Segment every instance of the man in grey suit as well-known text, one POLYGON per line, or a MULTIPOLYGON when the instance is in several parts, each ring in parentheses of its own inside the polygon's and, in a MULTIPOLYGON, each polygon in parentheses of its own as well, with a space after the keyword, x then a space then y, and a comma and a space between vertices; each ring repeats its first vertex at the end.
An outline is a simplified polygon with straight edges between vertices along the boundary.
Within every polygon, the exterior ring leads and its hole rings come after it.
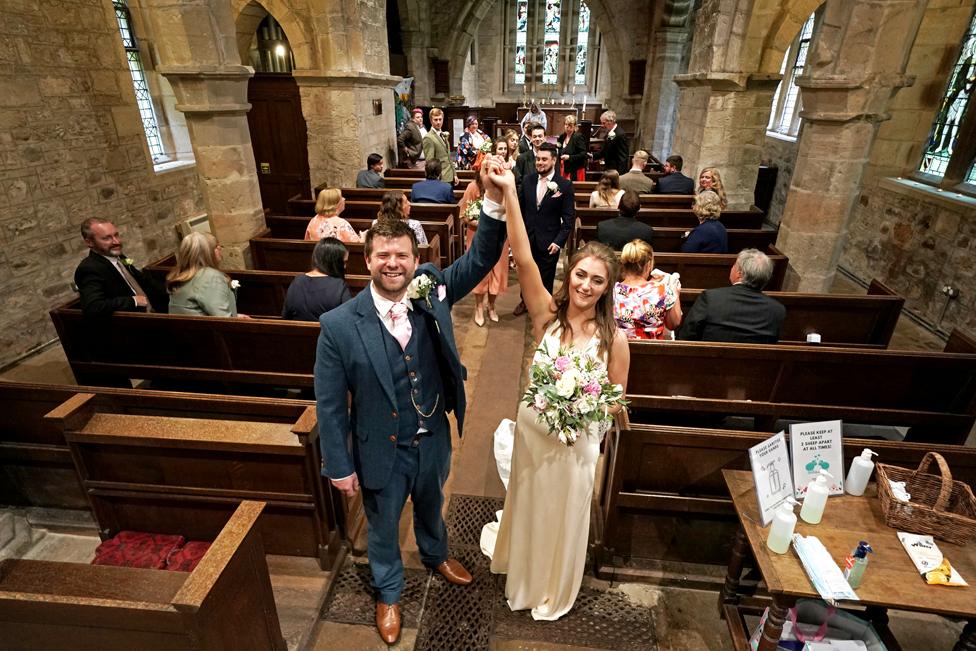
POLYGON ((648 152, 639 149, 633 156, 633 162, 630 170, 625 174, 620 175, 619 181, 621 189, 641 193, 652 193, 654 186, 654 181, 644 174, 644 168, 649 158, 648 152))
POLYGON ((427 161, 436 159, 442 163, 440 180, 452 184, 456 184, 455 169, 450 154, 450 148, 448 142, 449 134, 441 131, 444 120, 444 114, 442 110, 435 107, 430 110, 429 115, 431 126, 430 130, 423 140, 423 155, 427 161))
POLYGON ((711 341, 741 343, 778 343, 786 312, 782 304, 762 293, 762 289, 769 281, 773 272, 773 264, 767 255, 753 248, 740 251, 729 275, 732 286, 707 290, 698 297, 685 318, 677 334, 679 340, 711 341))
POLYGON ((401 167, 412 168, 417 166, 418 159, 422 156, 423 137, 427 134, 423 127, 423 113, 421 109, 417 108, 412 110, 411 119, 405 125, 397 139, 401 167))
MULTIPOLYGON (((450 471, 451 429, 446 413, 455 412, 459 437, 463 430, 465 407, 464 379, 466 375, 454 339, 451 306, 470 292, 498 261, 506 234, 501 192, 488 173, 490 163, 482 166, 485 195, 479 226, 468 252, 442 271, 429 264, 418 266, 418 246, 412 230, 404 221, 381 221, 367 232, 364 250, 372 282, 352 300, 323 315, 315 365, 315 390, 324 475, 349 497, 361 488, 368 525, 368 554, 376 600, 376 623, 382 639, 392 645, 399 636, 401 624, 399 604, 404 582, 399 542, 399 521, 408 495, 413 503, 414 529, 422 562, 454 584, 467 585, 472 577, 457 560, 448 558, 447 530, 442 517, 443 487, 450 471)), ((485 159, 501 166, 499 158, 485 159)))

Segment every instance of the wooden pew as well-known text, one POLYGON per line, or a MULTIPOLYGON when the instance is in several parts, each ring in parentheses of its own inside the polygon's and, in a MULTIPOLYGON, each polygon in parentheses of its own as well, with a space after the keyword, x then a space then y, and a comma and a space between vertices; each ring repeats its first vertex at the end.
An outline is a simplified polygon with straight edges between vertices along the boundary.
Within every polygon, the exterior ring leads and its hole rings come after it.
MULTIPOLYGON (((305 271, 309 269, 312 252, 315 245, 315 241, 277 239, 266 236, 270 234, 267 230, 262 236, 249 240, 256 269, 268 271, 305 271)), ((362 243, 347 243, 346 246, 349 251, 349 258, 347 262, 347 273, 353 275, 368 275, 362 243)), ((419 246, 419 256, 421 264, 429 262, 439 266, 441 262, 441 245, 439 237, 435 235, 426 246, 419 246)))
MULTIPOLYGON (((729 273, 736 259, 736 254, 708 254, 663 253, 655 255, 655 265, 658 269, 670 273, 676 272, 680 273, 683 288, 708 289, 727 286, 729 282, 729 273)), ((768 246, 765 251, 773 263, 773 275, 766 289, 770 291, 780 291, 784 281, 789 259, 773 246, 768 246)))
MULTIPOLYGON (((765 250, 770 246, 775 244, 778 232, 774 230, 757 230, 727 229, 729 253, 737 253, 746 248, 755 248, 761 250, 765 250)), ((655 227, 652 244, 655 253, 679 253, 686 239, 685 235, 689 229, 679 228, 655 227)), ((585 242, 597 240, 597 226, 578 226, 572 245, 567 247, 569 256, 575 252, 575 248, 585 242)))
MULTIPOLYGON (((887 348, 904 304, 904 299, 878 280, 873 280, 866 295, 809 294, 786 292, 765 292, 786 307, 786 317, 779 343, 806 343, 807 334, 816 333, 821 334, 821 344, 828 346, 872 346, 880 348, 887 348)), ((683 314, 687 314, 703 290, 682 288, 680 297, 683 314)))
POLYGON ((703 418, 719 419, 727 415, 754 417, 756 430, 771 431, 779 418, 813 421, 839 419, 858 424, 908 427, 907 440, 954 445, 964 443, 976 419, 976 355, 906 351, 857 350, 829 347, 669 341, 660 342, 630 342, 631 361, 628 383, 628 397, 641 422, 701 424, 703 418))
POLYGON ((150 532, 189 534, 196 540, 213 540, 211 547, 192 573, 47 561, 9 559, 0 563, 0 635, 7 650, 62 649, 138 649, 142 651, 199 650, 283 651, 288 648, 282 636, 260 533, 256 525, 265 503, 245 502, 229 504, 205 524, 189 520, 181 522, 159 521, 151 511, 132 521, 123 518, 118 521, 119 526, 132 529, 143 523, 161 527, 150 532))
MULTIPOLYGON (((425 179, 425 170, 421 168, 387 168, 384 173, 385 179, 410 179, 416 181, 425 179)), ((472 170, 455 170, 456 176, 464 182, 468 182, 474 179, 476 173, 472 170)), ((321 186, 315 189, 320 190, 321 186)))
MULTIPOLYGON (((606 450, 607 468, 599 495, 597 525, 593 538, 600 576, 607 578, 616 571, 616 578, 661 577, 662 566, 667 574, 685 580, 690 576, 714 587, 725 573, 713 572, 710 582, 695 564, 726 566, 738 522, 721 474, 721 469, 749 469, 747 449, 770 437, 772 433, 645 424, 623 414, 618 418, 619 434, 608 434, 606 450)), ((879 453, 879 461, 914 469, 927 451, 940 452, 948 461, 954 477, 971 485, 976 481, 976 450, 963 446, 884 441, 869 439, 843 438, 845 469, 865 446, 879 453)))

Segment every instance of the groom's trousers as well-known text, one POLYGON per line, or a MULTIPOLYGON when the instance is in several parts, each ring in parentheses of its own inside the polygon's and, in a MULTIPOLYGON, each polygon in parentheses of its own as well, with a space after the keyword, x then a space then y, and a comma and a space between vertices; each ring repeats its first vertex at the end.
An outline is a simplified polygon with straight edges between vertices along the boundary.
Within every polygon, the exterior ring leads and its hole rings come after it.
POLYGON ((394 468, 389 483, 379 490, 362 489, 364 507, 368 523, 367 546, 370 567, 378 600, 388 604, 399 602, 404 585, 403 567, 399 543, 399 523, 408 495, 413 503, 414 531, 422 562, 429 568, 434 568, 448 558, 448 537, 442 514, 443 500, 442 488, 450 471, 450 443, 445 454, 443 443, 433 440, 433 436, 445 436, 441 433, 420 436, 416 445, 400 443, 396 447, 394 468))

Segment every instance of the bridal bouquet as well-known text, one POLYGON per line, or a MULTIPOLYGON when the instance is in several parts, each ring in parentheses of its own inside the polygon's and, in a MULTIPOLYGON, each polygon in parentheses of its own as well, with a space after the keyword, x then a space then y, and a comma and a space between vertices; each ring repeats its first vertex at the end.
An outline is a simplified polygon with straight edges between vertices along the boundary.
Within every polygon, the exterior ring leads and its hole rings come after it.
POLYGON ((537 350, 536 360, 530 368, 530 384, 521 401, 537 412, 537 421, 546 425, 551 435, 556 435, 562 444, 573 446, 583 432, 595 436, 602 436, 612 423, 613 417, 609 412, 610 408, 626 404, 621 385, 610 383, 606 369, 590 356, 575 350, 560 348, 554 355, 545 345, 537 350))
POLYGON ((463 215, 469 222, 476 222, 479 220, 483 203, 482 197, 469 202, 463 215))
POLYGON ((483 143, 479 149, 479 153, 487 154, 491 154, 492 152, 493 141, 490 137, 486 137, 483 143))

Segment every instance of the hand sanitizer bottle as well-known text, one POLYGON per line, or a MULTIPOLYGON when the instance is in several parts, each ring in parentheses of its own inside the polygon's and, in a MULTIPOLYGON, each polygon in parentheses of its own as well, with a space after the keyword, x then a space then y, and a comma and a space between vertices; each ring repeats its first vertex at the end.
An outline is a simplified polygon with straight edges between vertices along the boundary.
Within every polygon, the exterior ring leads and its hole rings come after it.
POLYGON ((774 517, 767 540, 767 547, 775 553, 783 554, 788 551, 797 521, 797 517, 794 512, 795 506, 799 503, 792 497, 787 497, 785 502, 778 508, 774 517))
POLYGON ((871 458, 872 455, 877 455, 877 453, 868 448, 864 448, 859 457, 853 458, 845 483, 845 489, 848 494, 855 496, 859 496, 863 495, 864 491, 874 469, 874 464, 871 458))
POLYGON ((867 553, 873 553, 873 550, 867 541, 860 541, 858 546, 845 560, 844 576, 851 588, 855 589, 859 587, 868 563, 867 553))
POLYGON ((819 468, 817 477, 809 483, 799 517, 809 524, 819 524, 821 520, 829 492, 828 482, 827 478, 833 476, 823 468, 819 468))

